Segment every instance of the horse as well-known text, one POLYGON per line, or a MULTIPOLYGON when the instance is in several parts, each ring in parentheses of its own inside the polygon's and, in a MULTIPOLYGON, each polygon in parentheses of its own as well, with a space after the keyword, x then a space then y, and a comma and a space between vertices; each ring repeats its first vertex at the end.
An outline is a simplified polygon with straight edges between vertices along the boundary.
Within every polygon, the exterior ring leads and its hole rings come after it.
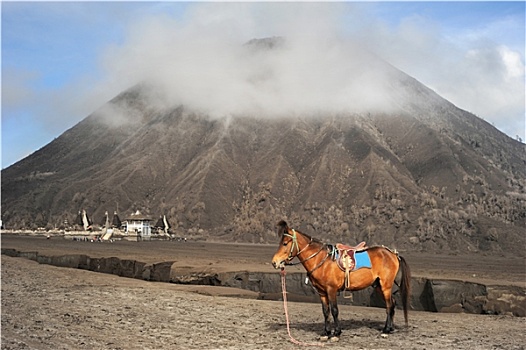
POLYGON ((285 221, 279 221, 278 226, 278 235, 281 236, 280 244, 272 259, 272 263, 275 268, 283 270, 286 265, 295 265, 291 262, 296 256, 307 272, 307 276, 314 288, 320 296, 324 318, 324 330, 320 337, 321 340, 338 341, 342 331, 338 318, 339 314, 337 300, 338 291, 357 291, 372 286, 382 295, 386 305, 387 318, 381 334, 388 334, 394 331, 393 322, 395 311, 395 301, 392 295, 392 289, 400 269, 401 277, 399 288, 401 295, 406 328, 408 324, 408 309, 410 294, 410 281, 411 275, 409 266, 404 258, 397 253, 383 246, 364 248, 370 259, 370 268, 360 268, 350 272, 348 276, 338 265, 334 258, 334 246, 323 243, 319 240, 289 227, 285 221), (332 316, 334 323, 334 331, 331 335, 329 312, 332 316))

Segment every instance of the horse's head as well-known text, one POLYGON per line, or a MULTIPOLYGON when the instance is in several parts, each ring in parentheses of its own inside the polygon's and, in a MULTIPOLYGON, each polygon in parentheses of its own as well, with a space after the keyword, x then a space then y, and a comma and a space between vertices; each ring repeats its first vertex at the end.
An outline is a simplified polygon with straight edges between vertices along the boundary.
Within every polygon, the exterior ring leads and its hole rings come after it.
POLYGON ((290 229, 285 221, 281 220, 277 225, 278 229, 277 233, 281 237, 279 246, 272 260, 272 264, 276 269, 283 268, 286 262, 292 260, 300 251, 298 244, 296 231, 294 229, 290 229))

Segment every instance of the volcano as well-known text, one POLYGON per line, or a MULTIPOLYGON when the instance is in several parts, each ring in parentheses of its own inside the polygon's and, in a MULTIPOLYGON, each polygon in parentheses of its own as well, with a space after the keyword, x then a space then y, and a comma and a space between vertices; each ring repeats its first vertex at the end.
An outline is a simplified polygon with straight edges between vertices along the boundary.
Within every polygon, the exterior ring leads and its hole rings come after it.
MULTIPOLYGON (((123 92, 38 151, 2 171, 2 220, 7 229, 64 228, 64 221, 73 222, 78 212, 84 210, 94 219, 103 218, 106 211, 125 216, 137 210, 153 217, 166 216, 172 231, 177 235, 198 239, 261 243, 276 242, 275 225, 281 218, 305 232, 326 241, 354 243, 364 240, 370 245, 382 244, 401 249, 429 251, 480 251, 524 254, 526 215, 526 154, 523 144, 507 136, 480 118, 455 106, 418 81, 380 59, 372 65, 383 65, 382 89, 365 105, 362 97, 349 92, 348 104, 360 104, 360 108, 286 112, 270 117, 266 113, 241 111, 226 115, 213 115, 172 99, 169 104, 156 103, 157 87, 145 81, 123 92), (372 108, 376 99, 389 102, 389 107, 372 108)), ((247 43, 249 50, 270 54, 284 45, 280 41, 264 40, 247 43)), ((372 75, 362 74, 360 79, 372 79, 372 75)))

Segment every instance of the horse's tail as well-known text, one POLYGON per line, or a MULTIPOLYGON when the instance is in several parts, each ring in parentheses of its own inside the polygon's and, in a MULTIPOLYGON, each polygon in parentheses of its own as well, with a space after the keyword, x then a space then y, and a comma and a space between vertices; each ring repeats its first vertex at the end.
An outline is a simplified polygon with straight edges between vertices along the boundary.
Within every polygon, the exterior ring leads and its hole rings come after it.
POLYGON ((408 325, 408 309, 410 301, 411 285, 411 272, 409 266, 406 261, 402 256, 399 256, 400 264, 400 268, 402 273, 400 287, 402 303, 404 313, 404 317, 406 326, 408 325))

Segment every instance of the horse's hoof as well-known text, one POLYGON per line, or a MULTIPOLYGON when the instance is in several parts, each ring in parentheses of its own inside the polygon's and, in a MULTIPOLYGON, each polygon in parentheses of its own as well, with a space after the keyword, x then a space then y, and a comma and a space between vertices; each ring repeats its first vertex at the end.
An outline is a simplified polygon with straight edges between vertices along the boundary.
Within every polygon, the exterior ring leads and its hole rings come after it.
POLYGON ((325 342, 329 340, 329 336, 325 335, 323 335, 319 337, 318 340, 321 341, 325 342))
POLYGON ((340 336, 334 336, 330 338, 330 341, 333 342, 338 342, 340 338, 338 337, 340 336))
POLYGON ((385 333, 381 333, 381 337, 384 338, 388 338, 389 334, 385 333))
POLYGON ((385 334, 386 335, 390 334, 394 332, 394 328, 386 328, 382 329, 382 337, 385 334))

